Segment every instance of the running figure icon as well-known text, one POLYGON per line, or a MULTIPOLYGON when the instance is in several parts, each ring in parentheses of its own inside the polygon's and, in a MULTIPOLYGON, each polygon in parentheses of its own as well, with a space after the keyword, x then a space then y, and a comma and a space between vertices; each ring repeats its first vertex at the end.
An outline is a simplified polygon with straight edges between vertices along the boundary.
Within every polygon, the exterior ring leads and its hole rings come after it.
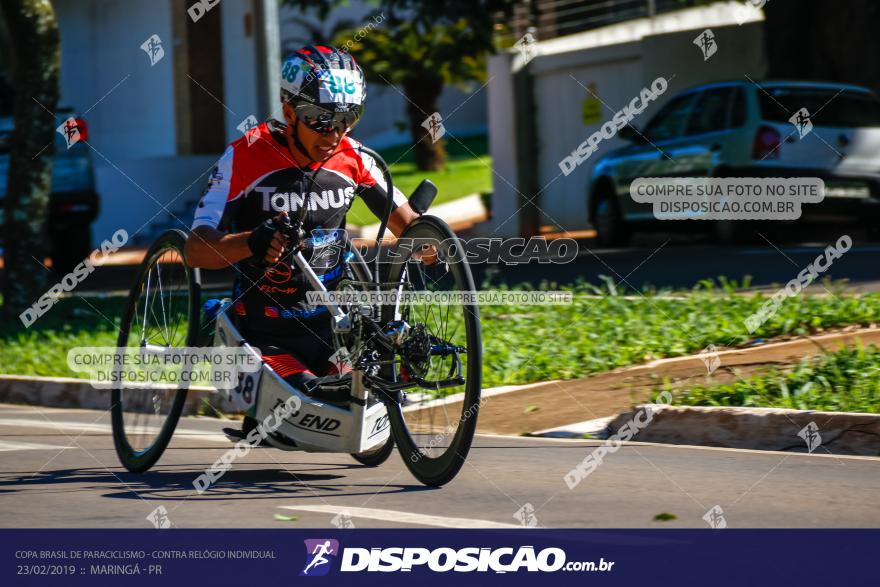
POLYGON ((309 570, 319 566, 331 562, 324 555, 337 555, 336 551, 331 546, 331 541, 329 539, 322 543, 315 544, 314 548, 310 554, 314 557, 312 559, 302 571, 302 575, 308 575, 309 570))

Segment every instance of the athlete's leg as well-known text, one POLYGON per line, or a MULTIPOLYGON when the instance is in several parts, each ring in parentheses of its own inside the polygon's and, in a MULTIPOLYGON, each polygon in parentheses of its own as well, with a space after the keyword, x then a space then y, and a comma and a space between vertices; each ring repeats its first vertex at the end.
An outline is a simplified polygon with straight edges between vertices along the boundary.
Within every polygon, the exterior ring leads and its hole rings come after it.
POLYGON ((263 361, 290 385, 306 393, 313 393, 317 377, 309 368, 305 361, 301 360, 288 349, 283 349, 273 346, 266 346, 263 352, 263 361))

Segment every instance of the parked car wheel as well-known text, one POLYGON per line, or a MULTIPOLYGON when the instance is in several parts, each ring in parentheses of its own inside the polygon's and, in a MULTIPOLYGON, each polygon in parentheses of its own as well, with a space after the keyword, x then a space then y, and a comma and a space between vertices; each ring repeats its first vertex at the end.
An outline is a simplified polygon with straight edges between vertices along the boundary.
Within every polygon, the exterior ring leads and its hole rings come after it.
POLYGON ((593 215, 593 225, 597 233, 597 241, 600 246, 625 246, 631 241, 632 232, 622 216, 619 203, 615 195, 606 189, 600 189, 596 194, 595 211, 593 215))

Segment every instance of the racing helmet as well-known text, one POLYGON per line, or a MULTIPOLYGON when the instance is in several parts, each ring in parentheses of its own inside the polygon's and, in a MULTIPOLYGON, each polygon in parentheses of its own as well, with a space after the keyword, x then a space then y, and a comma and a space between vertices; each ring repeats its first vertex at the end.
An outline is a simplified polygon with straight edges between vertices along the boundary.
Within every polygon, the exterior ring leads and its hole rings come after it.
POLYGON ((298 118, 313 130, 320 132, 330 132, 334 127, 346 132, 356 124, 362 114, 366 95, 366 87, 363 72, 349 53, 331 47, 308 45, 294 52, 283 63, 281 74, 281 99, 295 108, 298 118))

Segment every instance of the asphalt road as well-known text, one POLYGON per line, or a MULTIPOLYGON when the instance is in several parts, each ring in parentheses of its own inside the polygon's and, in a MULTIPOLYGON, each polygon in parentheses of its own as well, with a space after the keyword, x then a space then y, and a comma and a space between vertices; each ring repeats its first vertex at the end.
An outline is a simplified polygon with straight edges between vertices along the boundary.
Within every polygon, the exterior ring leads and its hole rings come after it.
POLYGON ((147 517, 161 505, 175 527, 330 527, 346 520, 356 527, 498 527, 521 524, 515 513, 541 527, 707 527, 703 517, 715 505, 721 506, 728 527, 880 527, 880 459, 655 445, 632 443, 605 457, 603 465, 572 491, 563 483, 563 475, 584 458, 598 442, 480 436, 462 472, 451 484, 439 489, 426 489, 412 478, 397 455, 378 468, 363 467, 348 456, 255 449, 232 468, 215 487, 200 496, 193 489, 191 481, 232 445, 218 433, 224 423, 214 419, 183 419, 170 448, 153 471, 143 475, 128 474, 118 464, 111 440, 108 412, 0 405, 0 527, 153 527, 147 517), (653 519, 664 512, 677 518, 662 522, 653 519), (295 520, 277 520, 275 515, 296 516, 295 520))

